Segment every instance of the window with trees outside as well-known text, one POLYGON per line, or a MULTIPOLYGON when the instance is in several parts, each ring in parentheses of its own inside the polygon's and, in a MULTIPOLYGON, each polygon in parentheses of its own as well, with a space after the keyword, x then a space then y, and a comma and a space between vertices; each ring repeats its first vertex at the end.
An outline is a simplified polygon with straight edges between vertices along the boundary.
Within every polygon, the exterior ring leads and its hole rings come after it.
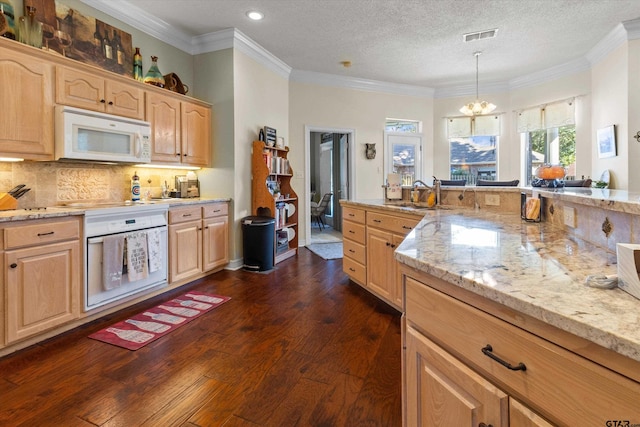
POLYGON ((478 179, 485 180, 497 180, 497 152, 499 143, 500 121, 500 115, 489 115, 491 116, 463 117, 447 118, 448 139, 450 152, 450 180, 465 180, 467 185, 475 185, 478 179))
POLYGON ((567 171, 566 179, 574 179, 576 174, 575 113, 575 102, 573 98, 547 104, 547 105, 530 108, 518 112, 517 121, 517 130, 521 135, 521 139, 523 150, 523 178, 526 185, 530 185, 535 177, 535 169, 545 164, 564 166, 567 171))
POLYGON ((421 132, 421 122, 409 120, 391 119, 386 119, 384 136, 385 150, 385 176, 390 173, 399 174, 401 177, 401 182, 403 186, 412 186, 416 179, 421 179, 422 163, 422 146, 423 138, 421 132))

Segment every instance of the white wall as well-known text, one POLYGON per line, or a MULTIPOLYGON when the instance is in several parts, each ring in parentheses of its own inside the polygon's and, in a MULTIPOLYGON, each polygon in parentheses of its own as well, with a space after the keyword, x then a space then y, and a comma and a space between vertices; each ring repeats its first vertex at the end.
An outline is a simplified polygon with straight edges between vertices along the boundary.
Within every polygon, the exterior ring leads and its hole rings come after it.
POLYGON ((628 103, 628 108, 627 117, 628 123, 627 132, 618 132, 618 139, 626 139, 628 150, 627 154, 628 170, 628 190, 633 191, 640 191, 640 167, 637 166, 640 159, 640 142, 633 137, 640 131, 640 40, 633 40, 628 43, 629 50, 628 59, 628 91, 627 95, 628 103))
MULTIPOLYGON (((425 166, 422 176, 431 176, 433 168, 432 148, 433 120, 433 100, 429 98, 407 96, 370 92, 352 89, 324 86, 291 81, 290 85, 289 128, 291 153, 289 157, 295 170, 302 171, 308 147, 305 147, 305 126, 348 129, 355 129, 355 141, 352 150, 355 160, 356 183, 351 183, 355 198, 364 199, 381 198, 382 192, 384 162, 383 135, 386 118, 402 118, 422 121, 425 145, 423 149, 425 166), (377 155, 375 159, 369 161, 365 156, 365 143, 376 143, 377 155)), ((304 188, 304 175, 296 173, 292 183, 301 199, 308 198, 308 189, 304 188)), ((299 207, 300 233, 304 233, 304 225, 309 219, 304 204, 300 202, 299 207)), ((300 241, 305 241, 307 236, 301 234, 300 241)))
POLYGON ((629 185, 628 142, 627 136, 629 132, 628 120, 629 68, 628 43, 624 43, 605 58, 592 67, 592 98, 593 102, 591 135, 594 142, 597 129, 610 125, 616 125, 617 149, 618 156, 599 160, 596 143, 592 143, 592 177, 598 178, 605 169, 609 169, 611 176, 611 187, 621 189, 631 189, 629 185))

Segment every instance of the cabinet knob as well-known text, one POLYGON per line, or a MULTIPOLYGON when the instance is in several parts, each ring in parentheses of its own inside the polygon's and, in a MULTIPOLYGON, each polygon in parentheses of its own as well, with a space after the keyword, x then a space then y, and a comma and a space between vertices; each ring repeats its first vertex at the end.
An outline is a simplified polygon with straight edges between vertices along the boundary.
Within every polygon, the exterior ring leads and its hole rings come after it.
POLYGON ((490 424, 487 424, 482 422, 477 426, 480 427, 494 427, 490 424))
POLYGON ((180 153, 176 153, 176 156, 180 156, 182 154, 180 153))
POLYGON ((185 153, 185 154, 182 155, 185 157, 187 157, 189 155, 185 153))
POLYGON ((108 104, 109 105, 113 105, 113 101, 109 101, 108 104))
POLYGON ((99 102, 104 104, 105 102, 106 104, 106 100, 105 99, 101 99, 99 102))
POLYGON ((391 244, 390 242, 386 242, 386 246, 388 247, 392 245, 391 244))
POLYGON ((396 244, 391 244, 391 246, 390 244, 391 248, 395 248, 396 246, 396 244))
POLYGON ((13 263, 9 266, 12 268, 17 268, 17 264, 15 263, 13 263))

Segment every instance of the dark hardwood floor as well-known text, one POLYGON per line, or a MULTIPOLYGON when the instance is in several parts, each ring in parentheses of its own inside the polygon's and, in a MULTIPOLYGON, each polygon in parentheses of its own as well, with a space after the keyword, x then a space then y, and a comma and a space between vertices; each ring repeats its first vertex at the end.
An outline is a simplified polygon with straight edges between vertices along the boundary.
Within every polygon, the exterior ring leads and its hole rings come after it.
POLYGON ((268 274, 239 271, 222 271, 188 286, 113 314, 37 345, 0 359, 0 426, 401 426, 401 361, 400 314, 348 280, 343 273, 341 260, 326 261, 302 247, 298 256, 284 262, 268 274), (89 334, 187 290, 192 289, 233 297, 230 301, 138 351, 131 351, 87 338, 89 334))

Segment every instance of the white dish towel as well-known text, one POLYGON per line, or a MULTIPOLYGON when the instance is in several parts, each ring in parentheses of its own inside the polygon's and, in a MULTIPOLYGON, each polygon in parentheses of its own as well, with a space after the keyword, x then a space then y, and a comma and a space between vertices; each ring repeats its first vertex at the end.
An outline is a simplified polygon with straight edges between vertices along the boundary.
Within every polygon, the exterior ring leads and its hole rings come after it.
POLYGON ((147 231, 148 256, 149 268, 149 274, 159 270, 162 266, 163 260, 161 248, 161 233, 159 229, 152 229, 147 231))
POLYGON ((118 234, 114 235, 103 237, 103 286, 105 290, 109 290, 121 286, 122 277, 125 237, 123 234, 118 234))
POLYGON ((147 232, 145 231, 126 233, 127 255, 128 279, 130 283, 142 279, 148 278, 148 257, 147 253, 148 249, 147 238, 147 232))

